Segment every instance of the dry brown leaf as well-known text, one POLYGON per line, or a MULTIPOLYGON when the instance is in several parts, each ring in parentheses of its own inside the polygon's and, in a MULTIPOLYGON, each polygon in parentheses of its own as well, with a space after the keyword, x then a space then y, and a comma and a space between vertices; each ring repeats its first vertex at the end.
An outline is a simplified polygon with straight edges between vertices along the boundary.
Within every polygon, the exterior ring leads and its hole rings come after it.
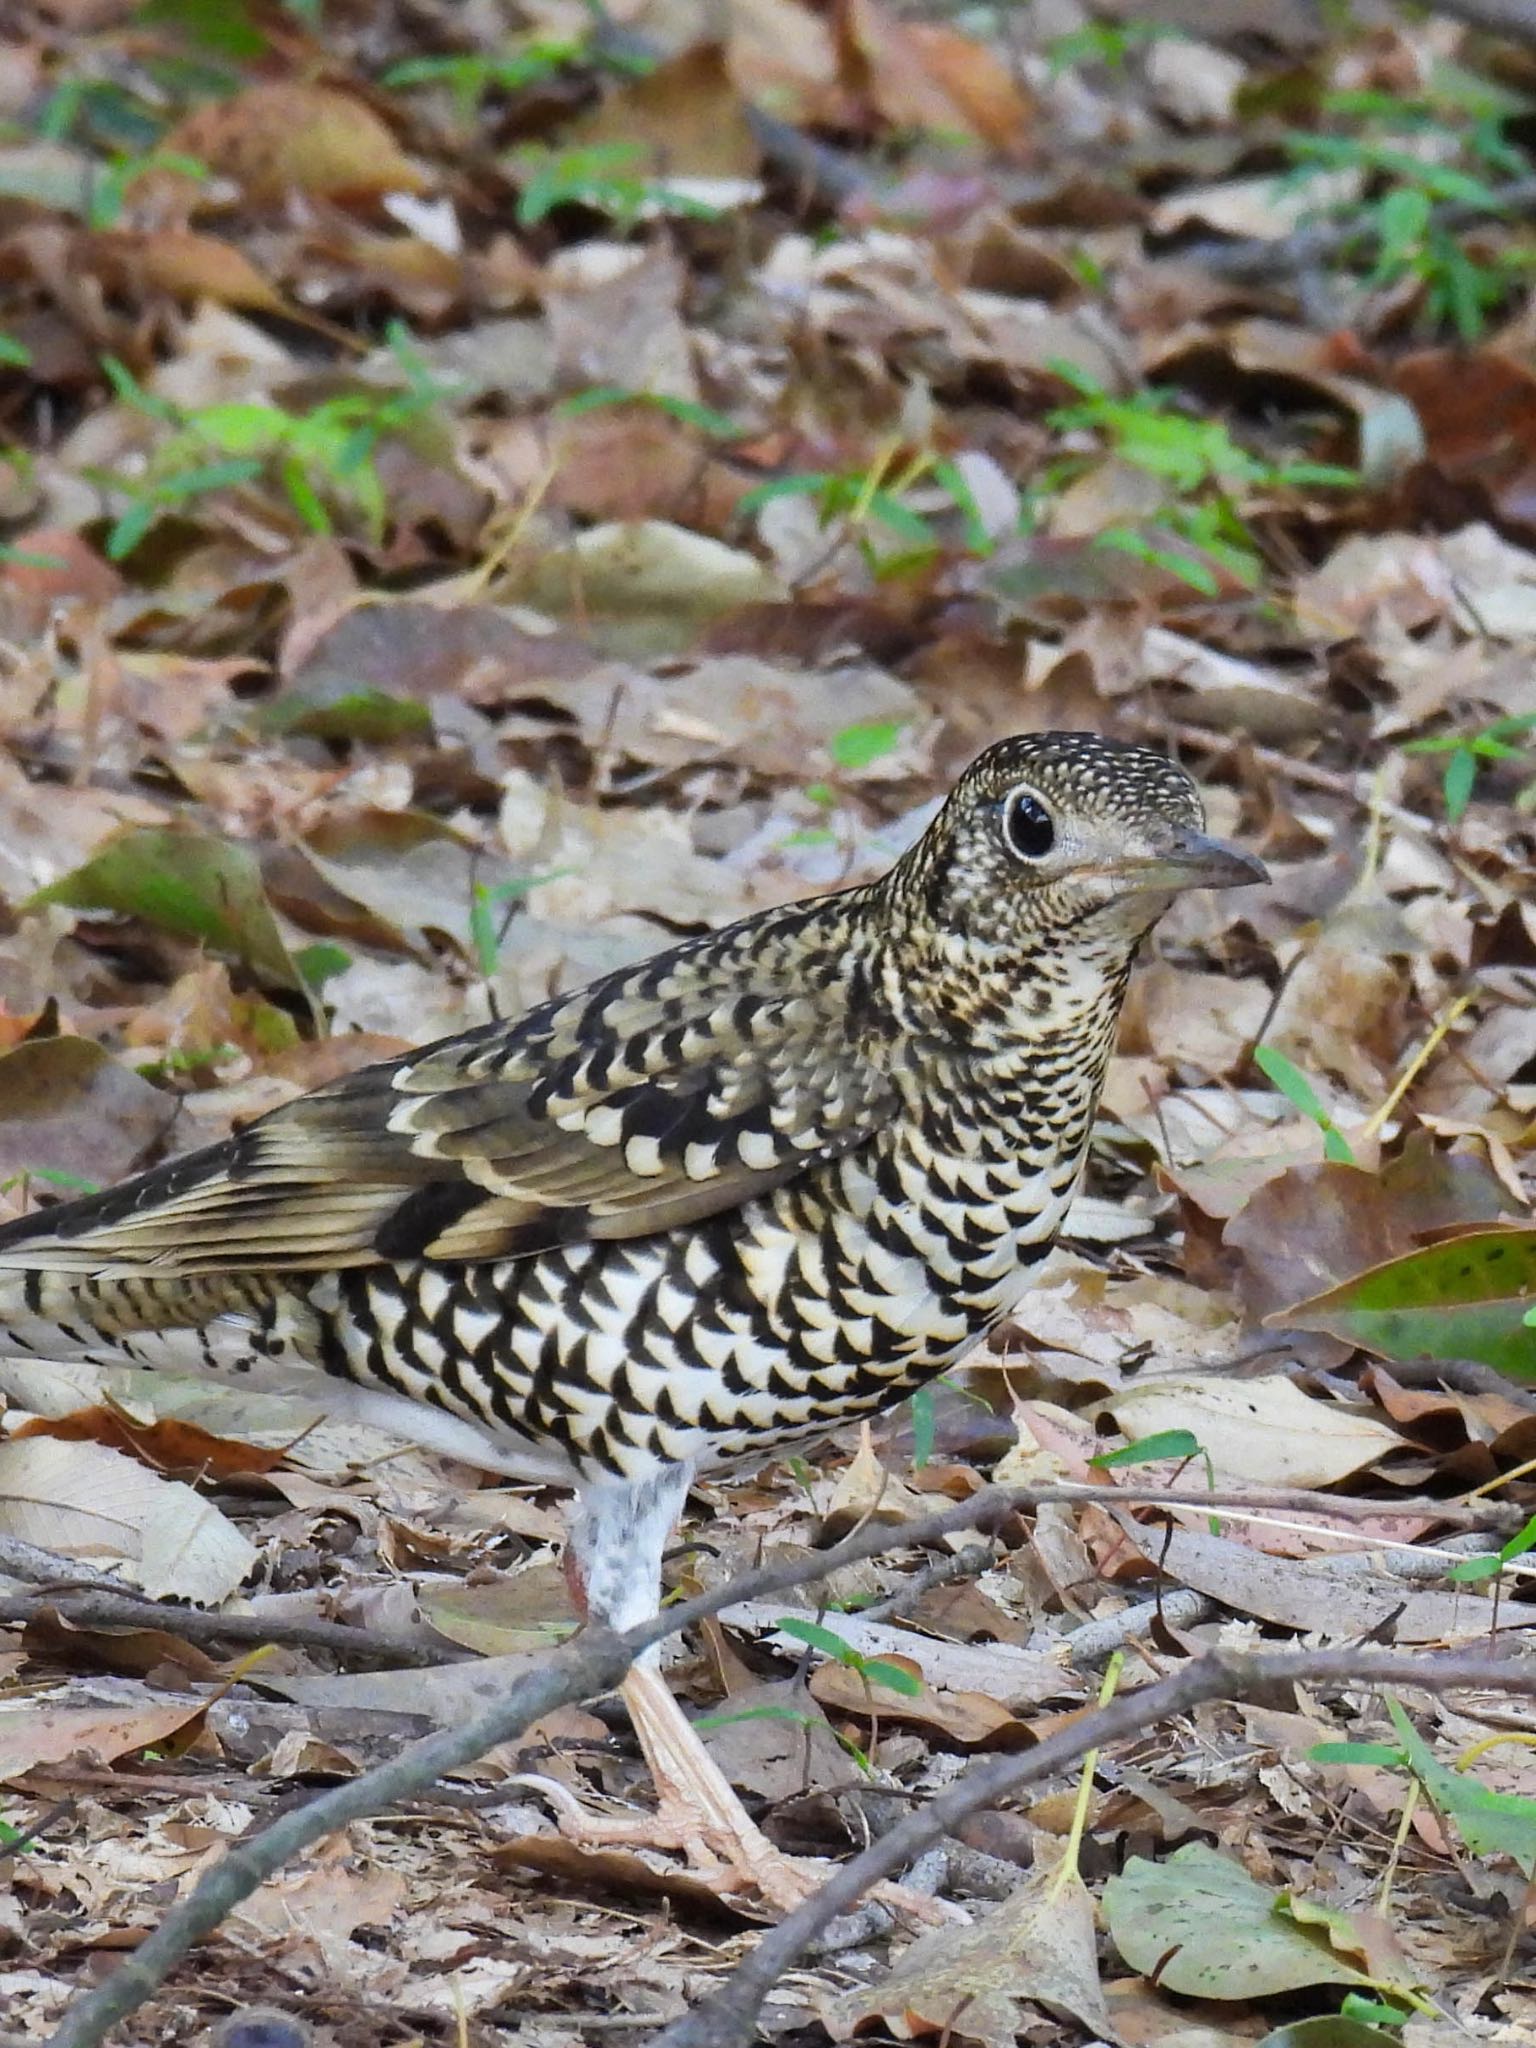
POLYGON ((749 122, 745 104, 720 44, 701 41, 605 96, 589 115, 565 127, 561 145, 572 150, 618 145, 634 150, 641 171, 651 176, 756 180, 762 154, 749 122))
POLYGON ((328 87, 287 81, 254 85, 225 100, 206 103, 176 125, 163 140, 167 152, 189 156, 237 182, 252 203, 273 203, 296 191, 318 199, 370 198, 393 192, 418 193, 428 189, 432 180, 421 166, 403 154, 389 129, 361 100, 328 87))
POLYGON ((1026 149, 1034 112, 1013 71, 988 47, 944 24, 897 19, 877 0, 849 0, 837 17, 845 42, 845 76, 854 90, 865 96, 882 121, 897 127, 961 132, 1015 157, 1026 149))
POLYGON ((86 254, 117 280, 137 281, 181 299, 206 299, 253 311, 281 315, 293 310, 238 246, 210 235, 182 229, 162 229, 138 235, 123 232, 99 233, 86 254))
POLYGON ((1042 2007, 1052 2016, 1086 2028, 1101 2040, 1119 2041, 1099 1981, 1094 1902, 1076 1871, 1048 1859, 1008 1899, 971 1925, 938 1929, 913 1944, 889 1973, 872 1985, 822 2003, 821 2016, 833 2041, 852 2040, 877 2020, 898 2039, 976 2042, 983 2048, 1015 2048, 1016 2040, 1035 2029, 1030 2007, 1042 2007))
POLYGON ((879 1662, 895 1666, 921 1682, 916 1693, 900 1690, 829 1659, 816 1667, 808 1683, 812 1697, 824 1708, 882 1726, 893 1724, 924 1729, 965 1749, 1006 1750, 1032 1746, 1034 1739, 1027 1726, 988 1693, 971 1690, 937 1690, 922 1680, 922 1669, 914 1658, 886 1653, 879 1662))
POLYGON ((857 1452, 830 1483, 818 1483, 817 1492, 822 1515, 821 1541, 833 1543, 870 1522, 897 1524, 930 1513, 930 1503, 883 1463, 874 1448, 868 1423, 861 1428, 857 1452))
POLYGON ((214 1435, 196 1424, 167 1418, 142 1425, 117 1410, 102 1406, 78 1410, 59 1418, 35 1418, 16 1429, 13 1438, 47 1437, 63 1443, 93 1443, 130 1455, 159 1472, 188 1479, 227 1479, 239 1474, 266 1474, 280 1464, 285 1453, 214 1435))
POLYGON ((27 1040, 0 1057, 0 1179, 61 1174, 94 1187, 114 1181, 144 1162, 168 1135, 177 1117, 177 1102, 116 1061, 92 1040, 55 1037, 27 1040))
POLYGON ((105 1765, 122 1756, 158 1745, 199 1721, 205 1704, 198 1698, 168 1698, 139 1694, 136 1688, 133 1698, 121 1706, 78 1706, 44 1700, 14 1700, 0 1705, 0 1781, 18 1777, 40 1765, 58 1764, 81 1753, 105 1765))

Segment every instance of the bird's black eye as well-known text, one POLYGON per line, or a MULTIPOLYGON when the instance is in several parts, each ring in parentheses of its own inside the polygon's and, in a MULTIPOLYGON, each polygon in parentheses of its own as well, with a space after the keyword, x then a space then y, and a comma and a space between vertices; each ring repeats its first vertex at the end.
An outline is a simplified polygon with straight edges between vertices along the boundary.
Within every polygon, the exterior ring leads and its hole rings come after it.
POLYGON ((1055 824, 1044 803, 1031 790, 1020 788, 1011 792, 1004 803, 1002 821, 1003 837, 1011 853, 1021 860, 1034 861, 1041 859, 1051 851, 1055 838, 1055 824))

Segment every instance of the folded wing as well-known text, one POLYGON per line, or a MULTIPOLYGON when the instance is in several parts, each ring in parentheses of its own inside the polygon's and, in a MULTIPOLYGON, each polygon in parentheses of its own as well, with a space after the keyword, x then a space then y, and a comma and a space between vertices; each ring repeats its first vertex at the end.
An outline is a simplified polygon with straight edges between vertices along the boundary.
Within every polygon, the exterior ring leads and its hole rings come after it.
POLYGON ((268 1114, 225 1143, 181 1158, 106 1192, 40 1212, 0 1229, 0 1269, 176 1274, 299 1271, 411 1258, 473 1260, 522 1255, 575 1239, 641 1237, 728 1209, 873 1136, 897 1107, 880 1042, 868 1038, 867 971, 845 916, 818 925, 819 906, 796 906, 684 944, 529 1013, 356 1073, 268 1114))

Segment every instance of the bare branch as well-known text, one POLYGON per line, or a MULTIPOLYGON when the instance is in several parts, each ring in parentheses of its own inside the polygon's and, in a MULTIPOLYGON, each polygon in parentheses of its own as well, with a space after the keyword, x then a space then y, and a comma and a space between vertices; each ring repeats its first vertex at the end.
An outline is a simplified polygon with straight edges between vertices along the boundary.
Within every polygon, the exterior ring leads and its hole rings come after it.
MULTIPOLYGON (((1373 218, 1357 211, 1344 220, 1318 220, 1281 237, 1199 241, 1176 249, 1177 259, 1238 283, 1260 283, 1318 269, 1375 243, 1379 231, 1373 218)), ((1536 177, 1508 181, 1488 203, 1465 200, 1446 201, 1432 209, 1433 226, 1447 232, 1463 231, 1502 218, 1527 218, 1536 208, 1536 177)))

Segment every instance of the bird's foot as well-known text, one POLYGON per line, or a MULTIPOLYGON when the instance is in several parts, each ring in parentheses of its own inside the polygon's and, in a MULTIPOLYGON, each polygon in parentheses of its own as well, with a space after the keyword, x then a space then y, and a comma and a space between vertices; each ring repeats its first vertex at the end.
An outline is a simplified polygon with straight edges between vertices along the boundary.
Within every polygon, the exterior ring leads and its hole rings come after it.
MULTIPOLYGON (((642 1848, 681 1852, 685 1856, 689 1875, 723 1897, 755 1897, 787 1915, 819 1891, 837 1867, 829 1860, 792 1856, 770 1843, 732 1794, 731 1811, 703 1812, 693 1798, 663 1795, 655 1811, 623 1815, 594 1814, 559 1782, 541 1776, 522 1779, 542 1790, 553 1806, 561 1833, 580 1848, 642 1848)), ((872 1886, 867 1899, 885 1907, 903 1924, 925 1929, 967 1917, 958 1907, 892 1882, 872 1886)))

